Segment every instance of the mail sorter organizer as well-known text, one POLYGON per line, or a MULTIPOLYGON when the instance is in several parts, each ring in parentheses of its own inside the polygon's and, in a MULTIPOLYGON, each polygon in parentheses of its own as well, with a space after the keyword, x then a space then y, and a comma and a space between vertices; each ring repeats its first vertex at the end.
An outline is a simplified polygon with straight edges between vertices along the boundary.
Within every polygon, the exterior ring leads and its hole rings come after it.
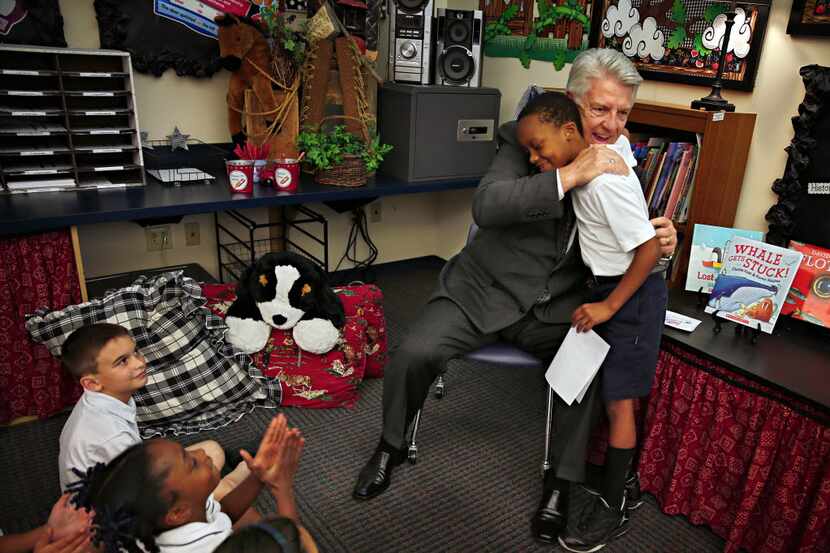
POLYGON ((27 192, 134 186, 144 185, 143 159, 141 151, 130 55, 122 51, 56 48, 10 45, 0 45, 0 192, 27 192))

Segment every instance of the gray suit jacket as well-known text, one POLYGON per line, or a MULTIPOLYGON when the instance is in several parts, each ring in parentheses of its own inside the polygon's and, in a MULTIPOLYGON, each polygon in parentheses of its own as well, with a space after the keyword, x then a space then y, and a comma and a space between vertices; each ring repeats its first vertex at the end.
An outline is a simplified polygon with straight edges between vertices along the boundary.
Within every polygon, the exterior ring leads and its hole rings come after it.
POLYGON ((487 173, 480 182, 473 199, 473 218, 480 229, 471 243, 449 261, 441 273, 438 292, 432 297, 449 298, 460 307, 480 331, 487 333, 497 332, 513 324, 532 308, 540 320, 552 323, 567 323, 574 309, 585 300, 585 284, 589 274, 582 262, 577 239, 569 251, 567 245, 571 226, 576 224, 569 198, 559 200, 554 172, 537 173, 516 138, 516 121, 503 124, 499 130, 499 149, 487 173), (552 297, 549 301, 537 305, 537 299, 547 292, 552 297))

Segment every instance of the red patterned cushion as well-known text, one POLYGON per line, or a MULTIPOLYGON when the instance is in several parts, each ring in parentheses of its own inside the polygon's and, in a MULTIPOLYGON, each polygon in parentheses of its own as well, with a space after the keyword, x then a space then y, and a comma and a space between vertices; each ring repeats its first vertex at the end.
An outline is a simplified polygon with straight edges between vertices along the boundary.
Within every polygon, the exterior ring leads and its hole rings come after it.
POLYGON ((383 307, 383 293, 376 285, 359 284, 342 287, 334 289, 342 301, 347 317, 354 317, 365 327, 366 335, 366 344, 365 348, 366 360, 366 378, 382 378, 387 360, 387 337, 383 307))
MULTIPOLYGON (((361 285, 335 289, 344 305, 347 322, 343 329, 341 342, 335 349, 322 356, 302 351, 295 345, 291 332, 274 329, 265 348, 252 356, 253 361, 267 376, 280 379, 283 390, 283 405, 311 408, 352 407, 358 397, 357 386, 362 380, 371 358, 373 365, 373 375, 381 374, 386 352, 386 333, 381 304, 382 295, 378 287, 361 285), (375 298, 374 302, 364 306, 362 298, 375 298), (369 336, 373 336, 371 346, 366 343, 369 336)), ((235 299, 234 284, 203 284, 203 293, 208 299, 207 307, 223 318, 235 299)))

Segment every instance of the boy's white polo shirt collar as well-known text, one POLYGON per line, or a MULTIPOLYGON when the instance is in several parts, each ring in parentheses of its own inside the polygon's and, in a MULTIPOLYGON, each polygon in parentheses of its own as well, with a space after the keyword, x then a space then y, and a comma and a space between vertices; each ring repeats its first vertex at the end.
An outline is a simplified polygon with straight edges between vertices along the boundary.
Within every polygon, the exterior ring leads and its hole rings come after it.
POLYGON ((135 422, 136 418, 136 403, 131 396, 127 404, 114 397, 103 393, 86 390, 81 399, 90 407, 104 411, 120 418, 135 422))
POLYGON ((170 530, 163 532, 157 536, 156 542, 162 553, 202 553, 215 550, 232 532, 232 523, 228 515, 221 511, 221 504, 211 495, 207 498, 206 509, 206 522, 192 522, 170 530))

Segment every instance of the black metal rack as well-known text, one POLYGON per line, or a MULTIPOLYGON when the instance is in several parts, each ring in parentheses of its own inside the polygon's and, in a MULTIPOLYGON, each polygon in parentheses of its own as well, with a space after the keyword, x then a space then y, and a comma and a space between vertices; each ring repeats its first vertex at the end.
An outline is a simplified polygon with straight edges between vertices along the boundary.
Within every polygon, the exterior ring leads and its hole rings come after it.
POLYGON ((226 274, 234 280, 238 280, 245 268, 254 263, 256 259, 269 252, 291 250, 299 252, 317 263, 328 273, 329 267, 328 240, 328 221, 323 215, 303 205, 297 205, 289 207, 297 215, 290 220, 288 206, 280 206, 280 221, 260 223, 236 210, 214 213, 219 271, 219 280, 226 283, 226 274), (322 256, 315 255, 289 237, 289 230, 298 231, 322 249, 322 256), (222 221, 225 217, 235 221, 247 234, 246 238, 240 237, 222 221), (270 229, 280 227, 280 235, 276 237, 270 236, 270 229), (261 237, 264 228, 268 230, 268 237, 261 237))

